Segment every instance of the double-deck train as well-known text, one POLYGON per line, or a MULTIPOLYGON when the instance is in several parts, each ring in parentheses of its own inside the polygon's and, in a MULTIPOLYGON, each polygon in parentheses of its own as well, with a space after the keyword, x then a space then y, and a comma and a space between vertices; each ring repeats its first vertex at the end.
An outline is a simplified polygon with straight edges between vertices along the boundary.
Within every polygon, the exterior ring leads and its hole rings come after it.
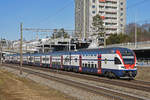
MULTIPOLYGON (((38 53, 32 54, 26 53, 28 54, 23 54, 23 64, 31 65, 36 66, 47 67, 60 70, 72 71, 82 73, 94 74, 101 75, 112 78, 133 78, 135 77, 137 73, 136 62, 136 57, 135 53, 131 50, 127 48, 113 47, 112 48, 108 48, 90 49, 74 51, 66 51, 45 53, 38 53)), ((9 63, 19 63, 20 61, 20 55, 18 54, 14 54, 12 55, 7 55, 6 58, 6 62, 9 63)))

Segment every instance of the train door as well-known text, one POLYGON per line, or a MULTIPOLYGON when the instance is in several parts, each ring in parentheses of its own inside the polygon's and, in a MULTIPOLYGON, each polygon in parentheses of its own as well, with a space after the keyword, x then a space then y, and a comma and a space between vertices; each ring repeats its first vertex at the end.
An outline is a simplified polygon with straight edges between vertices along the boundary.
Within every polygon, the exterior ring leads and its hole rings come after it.
POLYGON ((35 62, 34 62, 36 66, 40 66, 40 56, 38 55, 36 55, 34 56, 35 62))
POLYGON ((61 55, 61 69, 63 69, 63 55, 61 55))
POLYGON ((102 68, 107 69, 115 69, 114 62, 114 55, 112 54, 102 54, 102 61, 101 65, 102 63, 102 68))
POLYGON ((35 60, 36 56, 34 54, 33 56, 33 65, 35 65, 35 60))
POLYGON ((27 54, 27 64, 29 63, 29 59, 28 58, 29 58, 27 54))
POLYGON ((77 72, 79 68, 79 55, 77 54, 72 54, 71 57, 72 61, 71 59, 71 64, 73 68, 73 71, 77 72))
POLYGON ((45 67, 45 55, 43 55, 41 57, 42 59, 41 64, 42 62, 42 67, 45 67))
POLYGON ((63 56, 63 69, 66 70, 70 70, 71 68, 71 53, 69 53, 64 55, 63 56))
POLYGON ((46 55, 45 60, 46 67, 49 67, 50 61, 50 55, 46 55))
POLYGON ((52 68, 52 55, 50 55, 50 68, 52 68))
POLYGON ((16 56, 17 60, 17 64, 21 63, 20 62, 20 56, 16 56))
POLYGON ((79 55, 79 72, 82 72, 82 55, 79 55))
POLYGON ((30 64, 33 65, 34 61, 34 56, 32 54, 30 57, 30 64))
POLYGON ((29 64, 32 65, 32 61, 33 59, 31 55, 29 57, 29 64))
POLYGON ((102 73, 102 62, 101 64, 102 61, 101 54, 98 54, 98 69, 97 73, 100 74, 102 73))
POLYGON ((42 67, 42 56, 40 56, 40 67, 42 67))

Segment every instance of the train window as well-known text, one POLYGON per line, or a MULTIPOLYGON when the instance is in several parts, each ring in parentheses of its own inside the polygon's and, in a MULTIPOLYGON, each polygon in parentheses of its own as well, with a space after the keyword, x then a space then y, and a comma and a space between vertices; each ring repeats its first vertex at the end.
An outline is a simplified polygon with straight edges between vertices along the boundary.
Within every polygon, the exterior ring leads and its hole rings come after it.
POLYGON ((94 64, 92 64, 92 68, 94 68, 94 64))
POLYGON ((90 64, 88 64, 89 69, 90 68, 90 64))
POLYGON ((28 59, 31 61, 34 59, 31 57, 28 59))
POLYGON ((47 61, 49 61, 49 58, 44 59, 47 61))
POLYGON ((133 52, 129 51, 121 51, 122 56, 133 56, 134 55, 133 52))
POLYGON ((115 57, 115 64, 121 64, 121 60, 120 62, 119 58, 115 57))
POLYGON ((82 67, 84 67, 84 63, 83 62, 82 67))
POLYGON ((75 62, 77 62, 77 58, 75 58, 75 62))
POLYGON ((107 59, 105 57, 105 64, 107 64, 107 59))
POLYGON ((97 68, 97 64, 95 64, 95 68, 97 68))
POLYGON ((135 64, 134 59, 123 59, 125 64, 134 64, 134 62, 135 64))
POLYGON ((87 64, 85 64, 85 67, 87 67, 87 64))

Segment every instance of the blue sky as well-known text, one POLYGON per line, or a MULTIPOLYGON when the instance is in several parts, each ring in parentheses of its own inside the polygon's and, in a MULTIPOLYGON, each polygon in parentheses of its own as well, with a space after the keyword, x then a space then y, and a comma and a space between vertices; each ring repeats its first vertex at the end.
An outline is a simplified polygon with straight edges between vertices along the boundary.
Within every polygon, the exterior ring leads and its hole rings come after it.
MULTIPOLYGON (((20 22, 23 22, 24 27, 43 28, 48 28, 52 29, 57 28, 74 29, 74 0, 0 0, 0 37, 6 38, 10 40, 14 40, 19 39, 20 34, 19 36, 20 31, 19 30, 19 26, 20 22)), ((136 19, 141 22, 138 23, 144 23, 145 21, 143 20, 148 20, 149 23, 150 21, 150 0, 127 0, 127 23, 133 22, 136 14, 136 19)), ((24 38, 28 39, 32 39, 34 38, 36 33, 30 32, 24 32, 24 38)))

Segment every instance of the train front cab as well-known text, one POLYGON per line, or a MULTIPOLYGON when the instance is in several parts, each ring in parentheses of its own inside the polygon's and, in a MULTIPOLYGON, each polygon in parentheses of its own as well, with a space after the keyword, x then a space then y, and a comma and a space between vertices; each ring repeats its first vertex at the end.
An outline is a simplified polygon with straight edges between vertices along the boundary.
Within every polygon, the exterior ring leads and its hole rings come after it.
POLYGON ((136 55, 132 52, 134 51, 126 51, 124 52, 117 50, 116 53, 118 56, 114 61, 115 61, 115 65, 118 66, 118 72, 115 74, 120 78, 133 78, 137 75, 136 60, 136 55))
POLYGON ((129 51, 133 54, 129 55, 122 54, 119 50, 118 51, 117 49, 116 53, 108 54, 102 54, 102 74, 107 77, 112 78, 116 77, 119 78, 133 78, 135 77, 137 73, 136 62, 136 56, 132 53, 134 52, 129 51))

